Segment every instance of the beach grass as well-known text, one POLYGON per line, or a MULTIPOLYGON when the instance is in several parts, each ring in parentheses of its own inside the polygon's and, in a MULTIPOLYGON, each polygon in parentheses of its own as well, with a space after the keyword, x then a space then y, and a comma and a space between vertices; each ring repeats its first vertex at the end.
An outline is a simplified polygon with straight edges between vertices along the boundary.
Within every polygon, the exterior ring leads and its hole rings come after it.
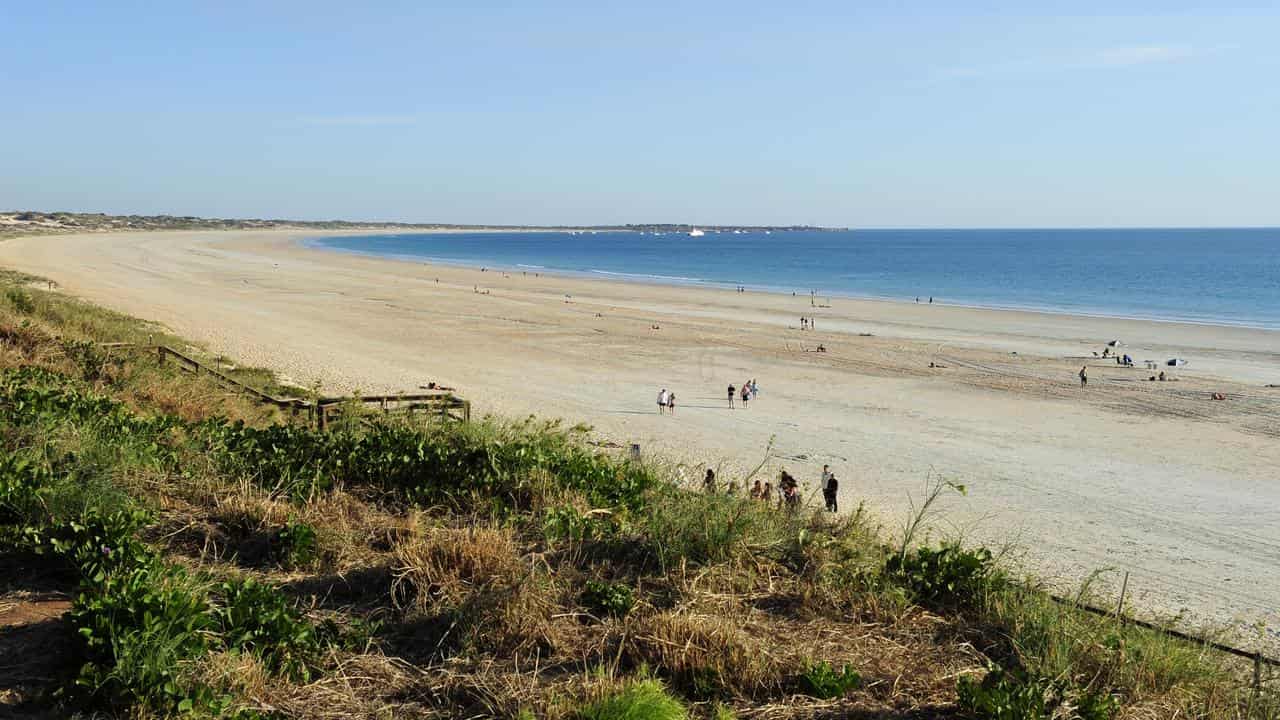
MULTIPOLYGON (((93 306, 21 276, 2 276, 0 306, 0 551, 8 560, 41 557, 59 568, 57 591, 74 600, 71 612, 51 626, 76 674, 20 684, 9 706, 33 713, 101 712, 122 717, 456 717, 614 718, 755 717, 1278 718, 1280 705, 1273 683, 1253 691, 1248 663, 1197 644, 1062 604, 985 548, 931 540, 937 496, 960 489, 934 477, 917 512, 888 528, 867 507, 838 518, 805 506, 788 512, 734 493, 686 487, 661 461, 639 463, 586 446, 584 428, 493 418, 462 424, 367 415, 322 432, 158 361, 153 354, 108 348, 104 343, 167 344, 202 352, 153 324, 93 306)), ((266 370, 242 371, 262 388, 277 382, 266 370)), ((13 592, 0 603, 31 603, 29 596, 13 592)))

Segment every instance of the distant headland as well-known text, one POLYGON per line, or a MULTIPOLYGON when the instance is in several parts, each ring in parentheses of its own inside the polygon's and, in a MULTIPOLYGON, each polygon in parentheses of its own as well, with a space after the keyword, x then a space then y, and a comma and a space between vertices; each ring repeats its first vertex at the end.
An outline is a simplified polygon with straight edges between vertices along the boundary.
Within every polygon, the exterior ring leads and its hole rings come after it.
POLYGON ((798 225, 773 226, 761 225, 699 225, 679 223, 626 224, 620 225, 556 225, 552 226, 487 224, 421 223, 333 220, 313 221, 249 218, 206 218, 195 216, 161 215, 112 215, 101 213, 22 211, 0 212, 0 236, 49 233, 157 230, 227 230, 301 228, 323 230, 444 230, 477 231, 483 230, 564 231, 692 232, 696 229, 706 232, 823 231, 845 229, 798 225))

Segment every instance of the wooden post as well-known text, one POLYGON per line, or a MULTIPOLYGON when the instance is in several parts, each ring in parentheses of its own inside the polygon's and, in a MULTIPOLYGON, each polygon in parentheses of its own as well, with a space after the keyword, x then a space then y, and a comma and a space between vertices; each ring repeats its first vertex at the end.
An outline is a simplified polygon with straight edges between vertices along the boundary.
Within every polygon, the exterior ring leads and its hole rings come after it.
POLYGON ((1126 570, 1124 577, 1118 605, 1117 607, 1116 614, 1117 617, 1123 624, 1124 620, 1123 611, 1124 601, 1127 589, 1127 585, 1129 577, 1129 572, 1126 570))

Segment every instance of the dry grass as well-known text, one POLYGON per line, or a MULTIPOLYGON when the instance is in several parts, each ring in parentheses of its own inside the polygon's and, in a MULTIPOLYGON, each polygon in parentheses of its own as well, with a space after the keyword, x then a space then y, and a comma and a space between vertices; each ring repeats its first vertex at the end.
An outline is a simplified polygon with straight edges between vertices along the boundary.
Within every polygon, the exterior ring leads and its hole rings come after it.
POLYGON ((395 573, 392 594, 399 606, 408 610, 409 622, 420 636, 435 638, 434 654, 470 647, 502 652, 551 651, 555 646, 551 616, 555 603, 555 585, 533 556, 524 556, 511 529, 486 526, 461 528, 429 527, 394 548, 395 573))
POLYGON ((706 615, 683 611, 661 612, 639 619, 627 628, 622 655, 634 666, 647 666, 670 678, 685 690, 701 696, 728 694, 754 696, 778 691, 782 685, 784 664, 774 654, 778 648, 770 648, 743 632, 732 617, 706 615))
POLYGON ((519 583, 528 570, 526 563, 521 560, 518 546, 511 530, 488 527, 453 528, 435 527, 423 530, 417 537, 395 547, 397 598, 411 598, 419 610, 440 602, 457 603, 478 591, 507 588, 519 583))

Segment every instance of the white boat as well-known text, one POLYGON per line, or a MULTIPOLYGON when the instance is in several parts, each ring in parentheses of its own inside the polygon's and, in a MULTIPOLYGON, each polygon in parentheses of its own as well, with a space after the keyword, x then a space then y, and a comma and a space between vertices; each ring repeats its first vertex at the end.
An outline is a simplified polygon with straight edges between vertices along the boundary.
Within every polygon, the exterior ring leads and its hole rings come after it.
POLYGON ((700 230, 701 229, 694 228, 687 234, 691 237, 700 237, 705 235, 704 231, 700 230))

